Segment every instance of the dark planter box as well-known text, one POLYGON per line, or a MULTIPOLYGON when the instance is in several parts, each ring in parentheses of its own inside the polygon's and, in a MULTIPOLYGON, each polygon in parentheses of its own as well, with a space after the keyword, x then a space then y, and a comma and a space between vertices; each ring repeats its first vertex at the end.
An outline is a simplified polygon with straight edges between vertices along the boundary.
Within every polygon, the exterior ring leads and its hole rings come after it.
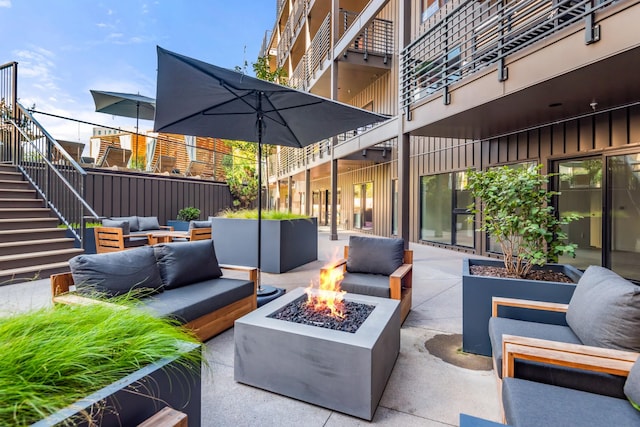
MULTIPOLYGON (((464 259, 463 264, 463 314, 463 351, 488 356, 492 355, 491 345, 488 333, 488 322, 491 316, 492 296, 562 303, 568 303, 572 297, 576 284, 582 275, 580 271, 570 265, 552 264, 545 265, 544 269, 562 272, 576 282, 572 284, 568 283, 552 282, 470 275, 470 265, 482 265, 503 266, 504 262, 496 260, 464 259)), ((564 314, 505 307, 501 309, 500 314, 515 319, 565 325, 564 314)))
MULTIPOLYGON (((306 219, 280 220, 262 220, 261 235, 261 271, 269 273, 282 273, 317 259, 318 244, 317 217, 306 219)), ((212 217, 212 233, 215 246, 216 255, 220 263, 251 266, 257 266, 258 221, 253 219, 241 219, 217 217, 212 217)))
POLYGON ((168 220, 167 223, 168 226, 172 226, 174 227, 174 231, 189 231, 189 223, 188 221, 176 220, 168 220))
MULTIPOLYGON (((85 228, 83 237, 85 254, 96 254, 95 233, 94 228, 85 228)), ((75 238, 72 232, 67 228, 65 232, 67 238, 75 238)), ((81 247, 80 243, 76 238, 74 245, 77 249, 81 247)))
MULTIPOLYGON (((138 425, 165 407, 168 406, 187 414, 189 427, 201 426, 201 369, 185 367, 178 358, 166 359, 143 368, 100 390, 68 407, 32 425, 34 427, 56 426, 61 423, 84 427, 89 425, 82 417, 82 413, 97 414, 100 410, 99 426, 104 427, 117 427, 138 425)), ((185 352, 202 350, 197 344, 188 344, 185 352)))

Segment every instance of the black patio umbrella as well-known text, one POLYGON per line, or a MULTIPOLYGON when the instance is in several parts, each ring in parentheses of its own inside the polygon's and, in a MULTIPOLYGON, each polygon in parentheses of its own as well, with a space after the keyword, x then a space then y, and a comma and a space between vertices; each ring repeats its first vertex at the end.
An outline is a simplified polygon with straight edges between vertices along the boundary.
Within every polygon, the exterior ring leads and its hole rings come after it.
POLYGON ((155 99, 138 94, 123 93, 106 91, 90 90, 94 100, 95 106, 95 111, 124 117, 136 118, 136 145, 134 149, 135 154, 134 158, 137 162, 137 145, 139 129, 138 130, 139 119, 153 120, 155 115, 155 99))
MULTIPOLYGON (((158 47, 158 72, 154 131, 240 140, 258 143, 258 158, 262 160, 262 144, 296 147, 300 148, 347 131, 373 123, 384 121, 387 117, 311 94, 248 76, 169 51, 158 47)), ((258 270, 261 266, 261 219, 258 224, 258 270)), ((261 190, 258 195, 258 218, 261 218, 261 190)), ((261 189, 261 168, 259 164, 258 171, 258 182, 261 189)))

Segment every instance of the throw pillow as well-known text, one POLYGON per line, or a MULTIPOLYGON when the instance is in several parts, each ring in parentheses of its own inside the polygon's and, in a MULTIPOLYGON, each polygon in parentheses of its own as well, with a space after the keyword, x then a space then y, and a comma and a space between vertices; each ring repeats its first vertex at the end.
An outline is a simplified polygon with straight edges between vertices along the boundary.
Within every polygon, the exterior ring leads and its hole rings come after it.
POLYGON ((163 291, 160 273, 152 247, 143 247, 129 250, 102 254, 80 255, 69 260, 70 269, 78 292, 84 294, 100 293, 109 296, 115 296, 127 293, 132 289, 136 289, 144 291, 159 292, 163 291))
POLYGON ((189 228, 190 230, 196 228, 211 228, 212 226, 211 222, 209 221, 203 221, 191 220, 189 223, 189 228))
POLYGON ((165 244, 159 244, 154 246, 155 253, 163 283, 166 289, 172 289, 210 279, 218 278, 222 276, 222 272, 219 266, 215 252, 214 245, 212 240, 202 240, 191 242, 176 242, 165 244))
POLYGON ((583 274, 570 301, 566 317, 567 323, 585 345, 634 351, 640 351, 640 295, 640 287, 625 279, 608 269, 597 266, 590 266, 583 274))
POLYGON ((624 386, 624 392, 626 396, 635 409, 640 410, 640 357, 634 364, 630 371, 624 386))
POLYGON ((139 231, 140 229, 137 216, 131 216, 127 217, 111 217, 112 220, 125 221, 129 222, 130 230, 132 232, 139 231))
POLYGON ((346 268, 349 273, 362 273, 390 275, 399 267, 403 264, 404 254, 404 241, 401 239, 379 238, 359 236, 350 236, 349 243, 349 250, 346 268))
POLYGON ((157 217, 153 216, 151 217, 137 217, 138 221, 138 223, 139 231, 154 230, 159 230, 160 228, 159 222, 157 217))
POLYGON ((105 227, 115 227, 122 228, 123 232, 123 235, 129 235, 131 230, 130 229, 130 225, 128 221, 115 220, 109 219, 103 219, 101 224, 105 227))

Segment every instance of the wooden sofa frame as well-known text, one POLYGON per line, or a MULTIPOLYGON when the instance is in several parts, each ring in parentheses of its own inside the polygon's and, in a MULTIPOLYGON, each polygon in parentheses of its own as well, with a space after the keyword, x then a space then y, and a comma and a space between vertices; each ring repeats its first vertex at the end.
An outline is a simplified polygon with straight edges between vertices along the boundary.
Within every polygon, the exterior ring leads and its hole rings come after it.
MULTIPOLYGON (((412 295, 413 251, 404 249, 403 264, 389 276, 390 284, 390 298, 395 299, 400 301, 401 315, 401 321, 403 324, 411 309, 412 303, 412 295)), ((344 258, 326 265, 322 267, 321 274, 328 270, 340 267, 345 271, 349 252, 349 246, 344 246, 344 258)))
MULTIPOLYGON (((219 264, 222 269, 241 271, 248 273, 249 279, 254 285, 253 294, 202 316, 187 323, 183 326, 193 331, 199 340, 204 342, 234 325, 235 320, 256 309, 257 305, 257 294, 258 272, 257 268, 233 265, 219 264)), ((51 284, 52 300, 54 304, 86 305, 91 304, 110 303, 72 293, 75 287, 71 272, 51 275, 51 284)))
MULTIPOLYGON (((125 246, 125 238, 139 237, 143 238, 148 236, 144 234, 134 234, 124 235, 121 227, 107 227, 101 226, 99 227, 94 227, 96 251, 98 254, 103 253, 116 252, 134 248, 125 246)), ((160 229, 169 231, 173 231, 173 226, 160 226, 160 229)))

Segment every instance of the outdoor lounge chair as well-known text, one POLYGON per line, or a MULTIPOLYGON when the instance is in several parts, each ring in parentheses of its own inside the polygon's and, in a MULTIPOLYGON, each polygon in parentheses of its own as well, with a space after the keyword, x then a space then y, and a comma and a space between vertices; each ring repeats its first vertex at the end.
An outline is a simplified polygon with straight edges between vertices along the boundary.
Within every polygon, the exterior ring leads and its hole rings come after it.
MULTIPOLYGON (((499 382, 503 375, 503 352, 512 336, 517 337, 519 343, 532 339, 551 341, 560 348, 582 345, 629 351, 640 352, 640 287, 605 268, 591 265, 584 273, 578 283, 569 304, 563 304, 493 297, 493 316, 489 321, 489 333, 492 347, 495 372, 499 382), (521 307, 534 310, 549 310, 557 312, 565 312, 567 325, 556 325, 511 319, 499 316, 500 306, 521 307)), ((519 361, 514 365, 518 377, 559 386, 621 398, 621 392, 625 379, 623 377, 600 372, 590 372, 562 366, 549 365, 526 361, 519 361)))
POLYGON ((185 172, 185 176, 201 176, 208 177, 213 176, 213 166, 211 163, 197 160, 190 160, 185 172))
POLYGON ((94 229, 96 246, 96 253, 103 253, 116 252, 137 247, 148 245, 148 240, 147 236, 125 235, 122 227, 95 227, 94 229))
POLYGON ((104 154, 96 166, 101 167, 111 167, 115 166, 120 167, 124 167, 126 168, 129 162, 132 152, 131 150, 113 146, 109 145, 105 150, 104 154))
POLYGON ((344 258, 323 267, 320 273, 332 268, 342 268, 344 272, 344 278, 340 285, 342 290, 352 293, 395 299, 401 301, 401 321, 404 322, 411 308, 412 298, 412 281, 413 251, 404 249, 404 243, 402 239, 379 238, 359 236, 350 236, 349 245, 344 247, 344 258))
POLYGON ((503 370, 505 375, 502 387, 502 399, 504 410, 504 420, 508 425, 516 427, 559 426, 640 426, 640 411, 634 408, 630 402, 640 403, 640 353, 571 344, 560 345, 551 341, 509 337, 509 344, 505 344, 503 370), (579 367, 587 371, 616 375, 626 378, 618 392, 620 398, 541 383, 537 381, 521 379, 516 372, 515 365, 516 360, 540 363, 568 368, 579 367))
POLYGON ((176 158, 172 156, 160 155, 157 159, 153 167, 152 172, 155 173, 160 173, 167 172, 171 173, 175 169, 176 163, 176 158))
POLYGON ((83 150, 84 150, 85 144, 80 142, 74 142, 70 141, 58 140, 59 145, 78 163, 80 163, 83 150))

